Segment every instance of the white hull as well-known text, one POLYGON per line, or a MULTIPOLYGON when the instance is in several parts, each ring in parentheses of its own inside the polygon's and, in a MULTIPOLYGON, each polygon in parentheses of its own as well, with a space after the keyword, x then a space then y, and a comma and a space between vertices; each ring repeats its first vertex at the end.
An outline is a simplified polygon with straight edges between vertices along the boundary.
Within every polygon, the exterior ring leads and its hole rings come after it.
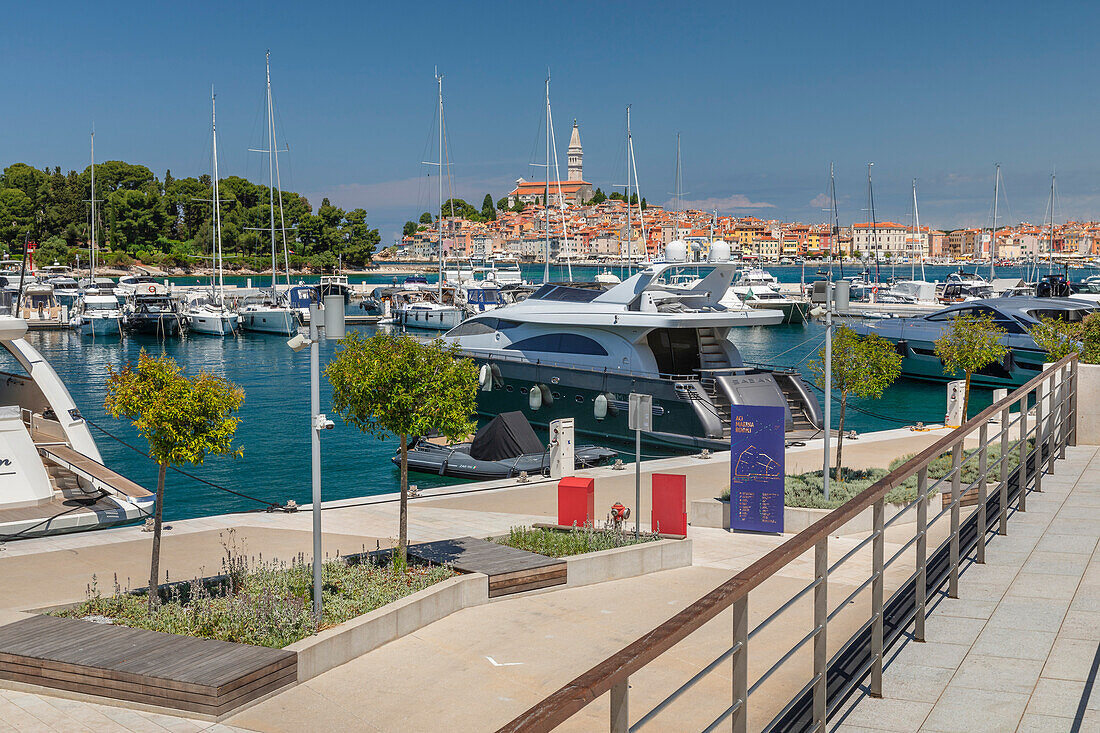
POLYGON ((117 316, 102 318, 91 318, 84 316, 81 321, 80 326, 80 332, 82 336, 97 337, 120 337, 122 334, 121 317, 117 316))
POLYGON ((298 318, 294 311, 288 308, 244 310, 240 314, 240 321, 242 329, 250 332, 267 333, 288 336, 296 334, 299 326, 298 318))
POLYGON ((447 308, 402 310, 397 314, 399 323, 405 327, 447 331, 459 325, 465 318, 465 314, 460 308, 448 307, 447 308))
POLYGON ((192 333, 221 336, 232 335, 237 329, 239 321, 237 314, 229 313, 191 313, 187 315, 189 328, 192 333))

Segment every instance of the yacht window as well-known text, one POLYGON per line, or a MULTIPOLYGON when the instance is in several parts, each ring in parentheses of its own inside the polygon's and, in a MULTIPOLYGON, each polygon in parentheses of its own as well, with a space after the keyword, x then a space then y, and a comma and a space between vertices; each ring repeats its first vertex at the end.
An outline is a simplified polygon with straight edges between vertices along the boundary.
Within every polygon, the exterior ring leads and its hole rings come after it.
POLYGON ((483 334, 510 329, 519 325, 519 322, 491 317, 480 317, 467 320, 449 331, 446 335, 455 337, 462 336, 483 334))
POLYGON ((589 289, 549 284, 545 284, 528 297, 529 299, 589 303, 603 292, 597 289, 589 289))
POLYGON ((972 314, 975 312, 973 308, 963 308, 954 310, 941 312, 928 316, 926 320, 939 322, 942 321, 948 321, 961 314, 972 314))
POLYGON ((586 355, 608 356, 607 351, 597 342, 590 338, 576 334, 561 333, 559 334, 546 334, 525 339, 506 347, 507 350, 528 351, 533 351, 549 353, 562 353, 586 355))
POLYGON ((1074 323, 1082 321, 1092 311, 1088 309, 1062 309, 1049 308, 1045 309, 1035 309, 1027 311, 1028 315, 1038 321, 1045 318, 1059 320, 1074 323))
POLYGON ((656 361, 659 372, 663 374, 680 374, 689 375, 700 366, 698 337, 695 329, 679 328, 681 329, 655 329, 647 335, 647 341, 656 361))

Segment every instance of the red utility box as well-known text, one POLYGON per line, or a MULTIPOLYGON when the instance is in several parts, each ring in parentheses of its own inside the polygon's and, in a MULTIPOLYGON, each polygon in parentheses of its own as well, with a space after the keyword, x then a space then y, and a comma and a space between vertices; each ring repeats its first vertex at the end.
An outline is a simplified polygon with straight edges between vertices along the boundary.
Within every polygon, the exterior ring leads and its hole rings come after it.
POLYGON ((587 523, 592 524, 595 518, 594 507, 594 478, 563 477, 558 482, 558 524, 566 526, 583 526, 587 523))
POLYGON ((663 534, 687 535, 686 479, 684 475, 654 473, 652 477, 652 508, 651 525, 654 531, 658 531, 663 534))

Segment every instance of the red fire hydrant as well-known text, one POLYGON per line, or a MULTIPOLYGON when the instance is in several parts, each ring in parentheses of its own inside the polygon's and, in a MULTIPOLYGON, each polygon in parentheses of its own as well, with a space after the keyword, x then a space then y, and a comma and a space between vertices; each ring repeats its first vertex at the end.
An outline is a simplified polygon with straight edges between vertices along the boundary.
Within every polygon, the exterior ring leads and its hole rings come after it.
POLYGON ((626 507, 620 502, 616 502, 611 508, 610 519, 616 529, 621 529, 623 524, 630 515, 630 509, 626 507))

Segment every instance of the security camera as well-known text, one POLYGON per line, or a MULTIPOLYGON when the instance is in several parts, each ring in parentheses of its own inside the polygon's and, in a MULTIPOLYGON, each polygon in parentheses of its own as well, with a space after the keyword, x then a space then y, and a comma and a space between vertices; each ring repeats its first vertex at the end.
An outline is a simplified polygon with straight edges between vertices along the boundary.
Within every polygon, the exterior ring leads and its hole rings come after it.
POLYGON ((310 341, 303 334, 297 334, 287 341, 287 346, 295 352, 299 352, 310 345, 310 341))

